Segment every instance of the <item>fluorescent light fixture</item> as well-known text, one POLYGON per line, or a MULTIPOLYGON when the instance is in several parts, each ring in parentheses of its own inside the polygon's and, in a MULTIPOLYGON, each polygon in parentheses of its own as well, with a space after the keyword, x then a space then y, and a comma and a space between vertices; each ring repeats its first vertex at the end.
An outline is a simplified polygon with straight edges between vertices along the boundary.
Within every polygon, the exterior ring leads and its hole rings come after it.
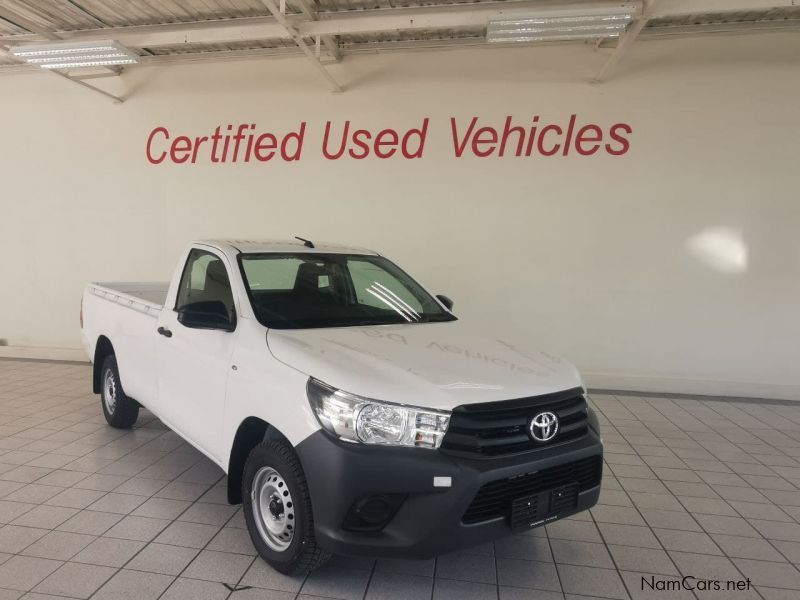
POLYGON ((21 45, 10 48, 9 52, 16 57, 33 65, 46 69, 67 69, 85 67, 125 65, 138 63, 140 57, 118 42, 108 40, 91 42, 65 42, 31 45, 21 45))
POLYGON ((631 2, 603 7, 588 7, 584 9, 550 10, 534 14, 503 15, 499 17, 489 19, 487 28, 486 41, 492 43, 563 41, 611 38, 620 36, 638 13, 638 6, 631 2))

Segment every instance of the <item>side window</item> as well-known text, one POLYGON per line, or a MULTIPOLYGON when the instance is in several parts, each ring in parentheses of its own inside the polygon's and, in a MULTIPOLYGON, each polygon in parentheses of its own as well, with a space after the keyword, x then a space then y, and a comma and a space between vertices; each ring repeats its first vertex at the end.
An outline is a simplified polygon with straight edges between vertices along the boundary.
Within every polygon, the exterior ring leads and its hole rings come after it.
POLYGON ((234 305, 231 287, 227 271, 222 259, 212 253, 197 249, 193 249, 189 255, 182 276, 177 296, 175 310, 179 311, 187 306, 199 303, 214 302, 222 302, 228 312, 232 313, 234 305))
POLYGON ((424 312, 422 304, 408 289, 399 282, 397 278, 379 266, 369 261, 361 260, 348 260, 347 265, 355 289, 357 302, 360 304, 385 309, 390 308, 399 303, 420 313, 424 312))

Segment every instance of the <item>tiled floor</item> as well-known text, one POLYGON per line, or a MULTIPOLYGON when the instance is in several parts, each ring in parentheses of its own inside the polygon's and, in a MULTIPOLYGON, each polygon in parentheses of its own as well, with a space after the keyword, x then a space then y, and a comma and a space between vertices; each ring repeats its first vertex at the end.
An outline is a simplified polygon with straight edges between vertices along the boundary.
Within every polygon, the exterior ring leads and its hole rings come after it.
POLYGON ((226 504, 223 473, 144 411, 134 431, 120 432, 105 425, 97 398, 87 392, 90 371, 87 366, 0 360, 0 600, 58 597, 128 600, 291 599, 297 597, 391 600, 437 599, 554 600, 561 598, 757 598, 787 600, 800 597, 800 404, 726 402, 596 395, 593 399, 603 418, 607 465, 600 504, 590 512, 496 543, 421 562, 339 558, 304 580, 282 577, 256 559, 239 510, 226 504), (642 577, 660 587, 680 579, 683 574, 701 579, 740 580, 749 577, 755 588, 742 593, 642 590, 642 577), (224 584, 242 588, 232 593, 224 584))

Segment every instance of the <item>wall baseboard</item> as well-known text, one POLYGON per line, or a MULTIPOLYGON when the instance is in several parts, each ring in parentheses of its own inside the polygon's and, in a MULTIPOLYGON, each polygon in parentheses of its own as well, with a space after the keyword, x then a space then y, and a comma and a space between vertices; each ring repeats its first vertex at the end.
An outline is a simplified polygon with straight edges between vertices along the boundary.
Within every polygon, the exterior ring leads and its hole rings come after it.
POLYGON ((69 348, 44 347, 24 346, 0 346, 0 358, 33 359, 78 362, 89 362, 88 357, 83 349, 69 348))
MULTIPOLYGON (((657 393, 741 398, 788 400, 800 401, 800 385, 721 381, 663 376, 585 371, 583 374, 587 387, 598 390, 613 390, 643 393, 657 393)), ((0 346, 0 358, 32 359, 89 363, 88 359, 83 349, 22 346, 0 346)))
POLYGON ((584 377, 587 387, 595 389, 614 390, 656 394, 660 393, 739 398, 787 400, 800 401, 800 385, 721 381, 692 378, 668 377, 664 376, 615 373, 604 373, 587 371, 582 373, 584 377))

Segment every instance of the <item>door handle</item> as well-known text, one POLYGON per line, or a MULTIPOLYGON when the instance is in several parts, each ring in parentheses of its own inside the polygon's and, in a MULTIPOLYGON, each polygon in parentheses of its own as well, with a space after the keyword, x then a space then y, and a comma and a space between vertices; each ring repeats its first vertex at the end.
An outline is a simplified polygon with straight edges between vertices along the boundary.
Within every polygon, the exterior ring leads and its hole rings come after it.
POLYGON ((168 338, 172 337, 172 331, 168 329, 162 326, 163 327, 158 327, 157 332, 161 335, 168 338))

